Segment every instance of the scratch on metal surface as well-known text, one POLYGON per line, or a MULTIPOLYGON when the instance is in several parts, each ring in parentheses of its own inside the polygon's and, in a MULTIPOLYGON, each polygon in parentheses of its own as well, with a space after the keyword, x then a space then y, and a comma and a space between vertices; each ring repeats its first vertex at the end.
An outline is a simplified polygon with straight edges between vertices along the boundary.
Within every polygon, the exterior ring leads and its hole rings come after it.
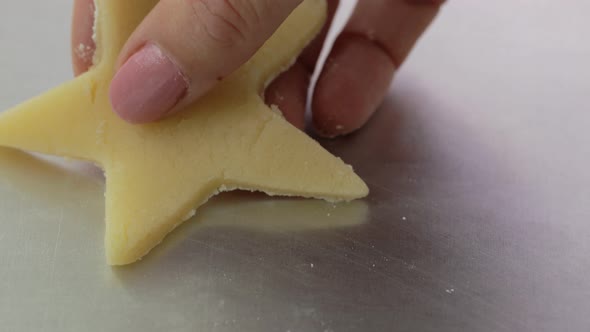
MULTIPOLYGON (((340 238, 351 242, 360 248, 364 248, 377 254, 386 259, 387 262, 392 261, 396 261, 402 264, 407 267, 411 266, 407 262, 400 258, 392 256, 381 250, 376 248, 374 245, 370 245, 358 240, 344 234, 336 233, 335 235, 340 238)), ((411 265, 414 267, 411 269, 416 269, 422 272, 427 275, 433 275, 425 270, 418 268, 414 265, 411 265)), ((364 256, 351 251, 350 254, 364 260, 365 258, 364 256)))
POLYGON ((367 180, 365 181, 372 186, 376 187, 385 191, 389 193, 395 194, 399 194, 391 189, 376 182, 371 181, 367 180))
POLYGON ((50 278, 53 279, 55 271, 55 267, 56 263, 57 255, 58 248, 61 240, 61 231, 62 225, 64 218, 64 212, 63 208, 61 209, 60 210, 60 214, 58 226, 58 230, 54 247, 52 260, 51 267, 50 278))
POLYGON ((208 248, 214 251, 224 254, 229 254, 233 257, 238 259, 243 262, 251 264, 283 276, 292 281, 298 284, 308 287, 311 285, 301 278, 298 278, 297 275, 301 275, 302 271, 289 266, 283 266, 279 269, 269 264, 264 263, 260 260, 256 260, 242 253, 229 248, 222 248, 196 239, 189 238, 187 241, 199 244, 208 248))
MULTIPOLYGON (((207 266, 206 289, 212 289, 213 283, 212 266, 213 258, 213 249, 209 246, 204 246, 209 249, 207 255, 207 266)), ((205 316, 204 325, 209 326, 213 317, 210 313, 210 306, 206 305, 204 309, 204 318, 205 316)), ((198 243, 201 242, 192 239, 188 240, 198 243)), ((215 324, 213 332, 218 330, 215 324)), ((203 243, 200 244, 204 245, 203 243)))
POLYGON ((375 187, 381 189, 390 194, 392 194, 398 197, 403 197, 404 202, 408 202, 415 203, 423 205, 425 203, 421 200, 402 195, 394 190, 390 188, 379 183, 367 180, 366 182, 371 186, 369 187, 375 187))
MULTIPOLYGON (((499 308, 487 299, 475 296, 467 292, 465 292, 460 289, 452 288, 452 293, 456 293, 471 299, 471 300, 499 313, 500 314, 507 317, 504 310, 499 308)), ((428 278, 436 285, 442 287, 448 281, 444 278, 442 278, 431 272, 417 267, 413 264, 413 270, 424 277, 428 278)), ((405 287, 408 286, 396 279, 394 275, 374 268, 370 271, 372 272, 385 277, 396 282, 398 284, 405 287)), ((357 266, 370 269, 371 268, 367 265, 347 256, 342 256, 340 258, 357 266)), ((371 247, 370 249, 375 252, 400 262, 407 266, 408 264, 404 261, 398 258, 390 256, 378 249, 371 247)), ((338 234, 339 237, 350 241, 361 247, 370 248, 364 244, 346 235, 338 234)), ((352 252, 348 252, 354 257, 364 262, 364 257, 352 252)), ((495 322, 505 329, 506 325, 500 322, 495 322)), ((332 256, 337 252, 331 252, 332 256)), ((449 293, 448 288, 446 293, 449 293)), ((522 324, 519 321, 518 324, 522 324)))

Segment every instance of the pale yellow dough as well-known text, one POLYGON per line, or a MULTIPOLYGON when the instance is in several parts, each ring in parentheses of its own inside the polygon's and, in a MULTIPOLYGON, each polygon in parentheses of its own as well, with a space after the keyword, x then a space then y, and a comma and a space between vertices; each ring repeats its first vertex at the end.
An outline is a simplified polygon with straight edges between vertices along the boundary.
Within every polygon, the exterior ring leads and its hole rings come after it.
POLYGON ((253 58, 203 99, 178 116, 155 124, 136 126, 125 123, 114 114, 108 101, 108 88, 113 75, 115 60, 123 44, 137 25, 155 4, 157 0, 98 0, 97 45, 96 65, 86 74, 0 115, 0 145, 19 149, 92 161, 102 166, 106 175, 106 254, 109 265, 131 264, 146 254, 198 207, 218 192, 239 189, 262 191, 272 195, 312 197, 336 201, 357 199, 368 195, 368 188, 351 168, 322 148, 319 144, 289 124, 278 114, 270 110, 259 96, 266 82, 286 68, 292 60, 318 32, 325 19, 326 5, 324 0, 306 0, 253 58))

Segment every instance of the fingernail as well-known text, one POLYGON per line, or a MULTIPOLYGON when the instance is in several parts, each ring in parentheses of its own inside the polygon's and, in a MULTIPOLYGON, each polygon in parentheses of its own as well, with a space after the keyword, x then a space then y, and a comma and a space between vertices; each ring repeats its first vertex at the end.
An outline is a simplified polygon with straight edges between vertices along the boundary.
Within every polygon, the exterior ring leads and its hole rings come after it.
POLYGON ((188 82, 182 72, 170 58, 164 54, 160 48, 153 44, 148 44, 128 59, 126 63, 118 70, 111 84, 110 91, 111 104, 116 113, 125 120, 132 123, 143 123, 155 121, 164 117, 184 96, 188 88, 188 82))

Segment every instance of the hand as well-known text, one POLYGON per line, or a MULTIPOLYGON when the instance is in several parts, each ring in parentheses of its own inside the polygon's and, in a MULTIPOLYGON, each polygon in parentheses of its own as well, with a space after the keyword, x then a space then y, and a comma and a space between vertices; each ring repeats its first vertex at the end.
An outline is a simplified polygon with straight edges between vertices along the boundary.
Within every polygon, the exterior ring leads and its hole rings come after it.
MULTIPOLYGON (((111 102, 114 110, 125 120, 132 123, 143 123, 155 121, 181 110, 211 89, 220 79, 229 75, 251 57, 303 0, 161 0, 135 31, 120 53, 117 73, 111 85, 111 102)), ((314 125, 319 134, 330 137, 351 133, 363 126, 381 103, 386 95, 395 72, 403 62, 417 40, 435 17, 443 0, 359 0, 355 13, 334 46, 317 84, 312 103, 314 125)), ((266 91, 266 103, 278 105, 289 122, 300 128, 305 126, 304 114, 310 77, 320 52, 328 29, 328 24, 323 32, 303 53, 292 68, 277 78, 266 91)), ((78 75, 86 71, 92 64, 92 58, 95 47, 92 37, 94 14, 94 0, 75 0, 72 39, 74 72, 78 75)), ((331 20, 338 5, 338 0, 328 0, 331 20)))

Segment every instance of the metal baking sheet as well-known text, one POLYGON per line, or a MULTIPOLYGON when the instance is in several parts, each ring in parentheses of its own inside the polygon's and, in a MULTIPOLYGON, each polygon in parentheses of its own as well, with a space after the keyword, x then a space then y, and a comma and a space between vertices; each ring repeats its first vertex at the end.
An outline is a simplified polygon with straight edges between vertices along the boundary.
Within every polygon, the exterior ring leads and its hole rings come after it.
MULTIPOLYGON (((121 269, 105 266, 103 245, 104 225, 103 179, 97 169, 71 162, 57 163, 10 150, 0 150, 0 331, 507 331, 586 331, 590 325, 590 205, 590 140, 588 103, 590 68, 590 46, 584 33, 590 29, 587 17, 590 7, 587 1, 536 1, 533 7, 524 2, 450 1, 434 26, 399 73, 389 97, 366 129, 351 137, 321 143, 354 166, 372 188, 368 200, 337 206, 319 201, 267 198, 261 195, 234 193, 217 197, 141 262, 121 269)), ((68 45, 70 1, 1 1, 0 6, 0 109, 5 109, 69 78, 68 45)))

